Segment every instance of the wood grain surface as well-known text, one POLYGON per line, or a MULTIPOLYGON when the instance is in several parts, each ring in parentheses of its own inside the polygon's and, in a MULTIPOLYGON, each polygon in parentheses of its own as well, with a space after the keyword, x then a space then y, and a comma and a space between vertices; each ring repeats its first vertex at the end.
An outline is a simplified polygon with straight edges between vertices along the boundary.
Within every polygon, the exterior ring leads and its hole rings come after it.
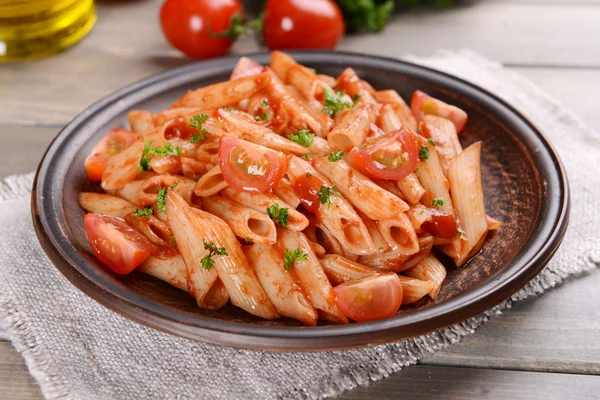
MULTIPOLYGON (((342 399, 596 399, 600 390, 600 293, 600 271, 595 271, 585 276, 574 278, 539 298, 517 303, 502 316, 492 318, 474 335, 468 336, 460 343, 424 359, 421 365, 408 368, 384 380, 346 393, 342 399)), ((340 49, 392 56, 410 53, 426 56, 441 47, 456 49, 469 47, 526 76, 574 111, 594 130, 600 130, 600 50, 600 0, 481 0, 472 6, 440 12, 420 11, 398 16, 382 34, 353 35, 344 39, 340 49)), ((104 95, 141 78, 188 62, 167 45, 161 35, 156 21, 160 0, 114 2, 98 1, 99 22, 88 38, 70 50, 52 58, 19 64, 0 65, 0 176, 34 170, 46 147, 62 126, 84 108, 104 95)), ((38 386, 28 373, 22 359, 9 343, 0 341, 0 399, 41 399, 38 386)), ((251 39, 237 43, 233 51, 240 53, 257 50, 251 39)))

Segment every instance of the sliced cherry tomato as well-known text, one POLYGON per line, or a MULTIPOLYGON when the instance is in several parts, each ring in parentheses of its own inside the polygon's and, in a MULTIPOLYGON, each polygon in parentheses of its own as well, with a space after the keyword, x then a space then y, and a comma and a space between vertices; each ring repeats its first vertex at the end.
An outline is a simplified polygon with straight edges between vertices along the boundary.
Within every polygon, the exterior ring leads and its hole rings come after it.
POLYGON ((85 170, 89 179, 93 181, 101 181, 105 169, 109 158, 113 155, 117 154, 130 145, 137 139, 137 135, 125 129, 119 128, 115 128, 107 133, 94 148, 85 161, 85 170))
POLYGON ((167 0, 163 5, 160 12, 161 27, 166 38, 173 46, 190 57, 200 59, 215 57, 225 54, 232 45, 232 38, 215 36, 227 31, 233 22, 234 16, 242 16, 242 6, 240 0, 167 0))
POLYGON ((319 196, 319 192, 322 186, 326 186, 326 182, 314 175, 302 175, 295 180, 294 185, 294 189, 296 193, 300 198, 301 203, 305 209, 315 214, 320 209, 321 205, 319 196))
POLYGON ((264 11, 264 41, 267 47, 272 50, 279 49, 334 49, 338 42, 345 32, 345 26, 342 14, 338 6, 331 0, 267 0, 264 11))
POLYGON ((226 137, 222 137, 220 141, 219 149, 218 153, 219 163, 225 181, 234 189, 240 191, 266 192, 278 184, 287 170, 287 160, 284 154, 267 148, 263 146, 235 138, 226 137))
POLYGON ((364 173, 372 178, 388 180, 397 180, 405 177, 415 169, 418 162, 418 152, 414 136, 408 131, 404 129, 399 130, 370 140, 361 148, 350 152, 350 158, 353 164, 364 173))
POLYGON ((431 114, 448 119, 455 125, 457 132, 462 131, 467 121, 468 117, 466 112, 459 108, 434 98, 423 92, 418 90, 413 93, 411 101, 411 109, 417 121, 422 121, 425 115, 431 114))
POLYGON ((337 305, 343 314, 350 319, 360 322, 382 319, 392 317, 398 310, 402 302, 403 292, 400 280, 395 273, 387 273, 383 274, 376 274, 348 281, 335 287, 336 301, 337 305))
POLYGON ((422 224, 422 228, 433 235, 441 238, 448 239, 454 238, 457 235, 458 229, 457 223, 455 219, 451 214, 433 210, 432 213, 432 220, 430 223, 429 221, 422 224))
POLYGON ((153 250, 153 246, 147 238, 132 228, 120 218, 93 213, 87 213, 84 218, 84 223, 89 243, 95 255, 105 264, 115 272, 119 274, 128 274, 150 255, 153 250))

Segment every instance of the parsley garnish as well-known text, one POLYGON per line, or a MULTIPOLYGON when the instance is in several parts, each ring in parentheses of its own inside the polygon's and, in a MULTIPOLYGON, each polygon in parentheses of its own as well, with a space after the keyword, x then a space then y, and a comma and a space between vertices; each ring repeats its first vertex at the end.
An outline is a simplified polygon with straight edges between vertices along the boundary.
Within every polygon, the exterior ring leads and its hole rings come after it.
POLYGON ((313 174, 309 172, 304 175, 308 178, 312 177, 313 175, 313 174))
POLYGON ((311 159, 312 157, 313 156, 309 153, 305 153, 303 156, 303 158, 307 159, 311 159))
POLYGON ((153 214, 154 211, 152 207, 148 206, 142 209, 136 209, 134 213, 134 216, 139 217, 149 216, 153 214))
POLYGON ((355 103, 363 97, 361 95, 357 93, 357 95, 356 93, 353 97, 352 95, 352 98, 355 103))
POLYGON ((308 129, 303 129, 291 135, 288 135, 288 139, 301 145, 305 147, 308 147, 313 143, 315 135, 311 133, 308 129))
POLYGON ((279 226, 283 227, 287 227, 288 215, 288 208, 282 208, 277 204, 273 204, 266 209, 266 213, 270 218, 275 219, 279 226))
POLYGON ((335 93, 327 87, 324 92, 324 107, 322 111, 330 115, 334 115, 344 109, 350 109, 353 105, 345 101, 344 100, 344 93, 340 92, 335 93))
POLYGON ((303 252, 300 248, 296 248, 298 249, 292 250, 286 249, 285 252, 284 264, 284 268, 285 270, 289 270, 292 266, 293 263, 297 261, 304 261, 308 259, 307 254, 303 252))
POLYGON ((263 100, 258 104, 262 107, 266 107, 270 105, 269 104, 267 100, 263 100))
POLYGON ((333 162, 335 162, 341 159, 344 154, 344 151, 340 151, 335 153, 333 152, 331 152, 328 157, 328 161, 333 162))
POLYGON ((207 243, 206 240, 203 240, 204 248, 210 253, 201 259, 201 264, 204 269, 210 270, 214 264, 214 260, 211 258, 215 255, 221 255, 228 256, 226 249, 222 247, 217 247, 214 242, 207 243))
POLYGON ((244 242, 249 243, 254 243, 254 240, 251 238, 247 237, 243 239, 246 241, 244 242))
POLYGON ((442 199, 436 199, 432 200, 432 205, 436 207, 443 206, 444 202, 444 200, 442 199))
POLYGON ((206 140, 206 135, 211 135, 208 131, 201 126, 209 117, 208 113, 194 116, 190 120, 190 127, 198 129, 198 134, 191 134, 191 143, 197 143, 202 140, 206 140))
POLYGON ((427 160, 429 157, 429 150, 426 146, 422 146, 418 154, 420 160, 423 161, 427 160))
POLYGON ((170 155, 180 156, 183 149, 174 146, 169 142, 165 140, 163 147, 151 148, 151 141, 145 141, 144 144, 143 154, 140 160, 140 173, 147 170, 151 170, 149 158, 146 156, 151 155, 155 155, 160 157, 164 157, 170 155))
POLYGON ((438 145, 436 143, 433 139, 430 138, 429 137, 428 142, 434 146, 438 145))
POLYGON ((166 202, 167 188, 161 188, 158 192, 156 202, 157 208, 159 212, 166 213, 166 202))
POLYGON ((168 235, 169 237, 170 242, 175 243, 174 235, 171 233, 168 235))
POLYGON ((331 196, 332 194, 337 197, 341 197, 341 195, 339 191, 334 187, 330 187, 322 185, 320 188, 318 195, 321 204, 329 204, 329 207, 332 203, 331 200, 331 196))
POLYGON ((262 115, 260 116, 255 116, 254 118, 255 120, 260 122, 269 120, 269 115, 264 111, 262 111, 262 115))

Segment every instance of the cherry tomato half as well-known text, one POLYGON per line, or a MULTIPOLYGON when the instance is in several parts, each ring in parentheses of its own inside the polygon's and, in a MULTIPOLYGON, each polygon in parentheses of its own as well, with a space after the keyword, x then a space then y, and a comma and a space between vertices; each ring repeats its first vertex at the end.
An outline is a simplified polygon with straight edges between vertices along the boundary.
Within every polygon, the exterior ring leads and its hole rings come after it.
POLYGON ((338 6, 331 0, 267 0, 264 11, 264 24, 263 31, 265 44, 270 50, 281 49, 333 49, 345 32, 345 26, 342 14, 338 6))
POLYGON ((423 92, 418 90, 413 93, 411 101, 411 109, 417 121, 422 121, 425 114, 431 114, 448 119, 455 125, 457 132, 460 132, 465 126, 468 117, 466 112, 459 108, 434 98, 423 92))
POLYGON ((215 37, 215 35, 227 31, 235 14, 242 16, 242 6, 240 0, 167 0, 163 5, 160 12, 161 27, 166 38, 173 46, 190 57, 200 59, 215 57, 225 54, 232 45, 232 39, 227 37, 215 37))
POLYGON ((321 190, 321 186, 327 186, 325 181, 314 175, 302 175, 295 180, 294 185, 294 189, 305 209, 315 214, 320 209, 321 205, 319 195, 319 191, 321 190))
POLYGON ((350 319, 360 322, 382 319, 392 317, 398 310, 402 302, 403 292, 400 280, 395 273, 387 273, 383 274, 376 274, 348 281, 338 286, 334 287, 337 305, 343 314, 350 319))
POLYGON ((240 191, 251 191, 265 192, 277 185, 285 173, 287 168, 287 160, 284 154, 267 148, 263 146, 235 138, 227 137, 221 137, 218 154, 219 164, 225 181, 234 189, 240 191))
POLYGON ((110 216, 93 213, 87 213, 84 218, 84 223, 89 243, 95 255, 105 264, 115 272, 119 274, 128 274, 149 256, 153 249, 152 245, 148 239, 125 223, 122 219, 110 216))
POLYGON ((130 145, 137 139, 137 135, 125 129, 117 128, 108 132, 94 148, 85 161, 85 170, 89 179, 93 181, 101 181, 105 169, 109 158, 113 155, 117 154, 130 145))
POLYGON ((350 158, 353 164, 362 172, 373 178, 388 180, 395 180, 402 179, 414 170, 418 162, 418 153, 416 143, 413 135, 405 129, 401 129, 368 141, 363 147, 350 152, 350 158))

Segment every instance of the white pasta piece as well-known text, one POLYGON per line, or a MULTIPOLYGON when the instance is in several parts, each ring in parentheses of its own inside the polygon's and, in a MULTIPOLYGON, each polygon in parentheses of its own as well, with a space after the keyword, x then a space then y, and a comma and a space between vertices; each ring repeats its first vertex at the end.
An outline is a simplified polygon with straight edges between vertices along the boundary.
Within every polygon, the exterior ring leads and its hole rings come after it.
POLYGON ((417 253, 419 249, 418 239, 415 231, 408 218, 404 213, 400 213, 393 218, 382 220, 376 222, 377 227, 382 237, 390 247, 392 251, 398 254, 408 256, 417 253))
POLYGON ((218 196, 211 196, 203 199, 204 210, 213 214, 225 221, 239 238, 245 239, 249 239, 256 243, 271 245, 275 243, 277 238, 276 228, 274 223, 266 214, 240 204, 234 201, 218 196))
POLYGON ((294 270, 284 270, 284 255, 276 247, 256 243, 247 248, 245 252, 262 286, 279 313, 283 316, 295 319, 301 321, 304 325, 315 326, 318 318, 318 314, 304 293, 300 285, 296 282, 297 278, 294 270))
POLYGON ((481 180, 480 156, 481 150, 481 142, 477 142, 471 145, 455 158, 448 170, 448 176, 453 200, 458 218, 461 224, 462 232, 459 238, 451 243, 441 247, 444 252, 454 259, 457 266, 461 266, 473 255, 478 252, 487 234, 488 226, 485 210, 484 198, 481 180))
POLYGON ((301 201, 290 182, 284 177, 273 189, 274 194, 280 198, 285 202, 295 209, 299 206, 301 201))
POLYGON ((411 223, 417 234, 421 234, 423 232, 422 227, 424 223, 432 221, 432 216, 431 209, 421 204, 416 204, 406 213, 411 223))
POLYGON ((229 295, 225 286, 221 279, 217 277, 217 279, 206 295, 203 300, 202 307, 208 309, 217 310, 224 306, 230 300, 229 295))
POLYGON ((486 215, 486 219, 488 227, 488 230, 496 230, 500 228, 502 224, 503 223, 493 218, 488 215, 486 215))
POLYGON ((194 194, 201 197, 205 197, 214 195, 220 192, 224 189, 228 187, 228 185, 224 178, 220 168, 218 165, 216 165, 199 179, 195 184, 194 190, 194 194))
POLYGON ((359 211, 356 212, 362 220, 365 225, 374 244, 377 249, 378 253, 384 252, 389 250, 389 246, 380 233, 376 223, 371 219, 367 216, 359 211))
POLYGON ((237 192, 231 188, 227 188, 220 193, 224 197, 261 212, 266 213, 267 208, 276 203, 281 208, 288 208, 288 219, 286 228, 295 231, 301 231, 308 226, 308 219, 301 213, 275 195, 267 192, 263 193, 255 192, 237 192))
POLYGON ((346 68, 337 79, 337 87, 354 99, 358 99, 357 102, 367 104, 378 104, 373 95, 375 92, 371 86, 366 82, 360 79, 352 68, 346 68))
POLYGON ((278 234, 279 240, 276 245, 281 252, 299 250, 306 255, 306 260, 297 260, 289 267, 297 276, 299 284, 305 292, 312 304, 319 312, 320 317, 329 321, 340 323, 348 323, 348 319, 341 312, 337 306, 334 292, 318 259, 314 253, 308 240, 304 234, 288 230, 279 229, 278 234))
POLYGON ((401 198, 411 204, 417 204, 422 198, 426 192, 415 173, 412 172, 405 177, 395 182, 401 193, 401 198))
POLYGON ((310 241, 317 243, 324 248, 326 253, 344 255, 344 252, 340 244, 334 236, 329 231, 314 215, 307 213, 306 216, 310 222, 307 228, 302 231, 310 241))
POLYGON ((172 187, 174 191, 184 198, 187 203, 191 203, 194 187, 196 183, 192 180, 179 176, 167 175, 157 175, 145 180, 140 187, 139 201, 143 206, 148 206, 156 204, 158 193, 161 188, 165 188, 172 187))
POLYGON ((359 263, 339 255, 327 255, 320 261, 328 278, 332 285, 335 286, 339 285, 353 279, 357 279, 368 275, 381 273, 382 271, 359 263))
POLYGON ((175 253, 172 257, 157 257, 153 255, 148 256, 135 270, 155 277, 177 288, 187 292, 188 291, 187 282, 187 268, 180 254, 175 253))
POLYGON ((102 194, 89 192, 81 192, 78 196, 78 203, 85 211, 122 218, 136 210, 136 205, 122 198, 106 194, 102 194))
POLYGON ((433 255, 430 255, 420 262, 414 267, 405 271, 405 275, 425 281, 432 281, 436 284, 428 293, 431 298, 435 299, 439 292, 446 276, 446 270, 442 263, 433 255))
POLYGON ((128 112, 128 121, 132 132, 137 134, 143 136, 150 134, 154 132, 156 128, 154 124, 153 116, 149 111, 145 110, 132 110, 128 112))
POLYGON ((241 57, 233 71, 230 77, 230 80, 233 80, 245 77, 258 75, 263 71, 264 67, 260 64, 253 60, 247 57, 241 57))
POLYGON ((138 140, 122 151, 109 158, 102 177, 102 181, 101 185, 104 190, 116 190, 122 188, 128 183, 134 180, 140 172, 140 161, 143 154, 144 144, 144 140, 138 140))
POLYGON ((394 195, 386 191, 374 183, 368 178, 357 170, 353 168, 343 159, 333 162, 328 161, 327 157, 317 157, 313 159, 313 164, 319 172, 326 176, 352 205, 373 220, 379 220, 392 218, 410 209, 405 202, 394 195))
POLYGON ((145 179, 143 180, 137 180, 130 182, 123 187, 117 190, 113 190, 109 191, 109 192, 126 200, 136 205, 141 206, 140 197, 141 187, 144 183, 145 179))
POLYGON ((315 136, 312 143, 308 148, 308 152, 314 156, 325 155, 329 154, 332 150, 327 140, 323 138, 315 136))
POLYGON ((429 293, 435 288, 436 284, 435 282, 428 280, 422 280, 399 275, 398 276, 403 289, 402 305, 412 304, 416 302, 425 296, 429 293))
POLYGON ((377 119, 377 124, 385 133, 389 133, 400 129, 402 126, 401 122, 396 113, 391 105, 387 104, 380 108, 379 113, 377 119))
POLYGON ((463 151, 454 125, 450 120, 432 115, 425 115, 425 122, 419 122, 419 132, 423 137, 431 139, 436 144, 435 148, 440 158, 444 171, 447 171, 450 164, 455 157, 463 151))
POLYGON ((415 172, 425 191, 425 193, 420 201, 429 208, 435 206, 438 210, 448 214, 454 214, 452 202, 449 191, 449 184, 447 180, 438 155, 435 149, 435 146, 427 141, 421 140, 421 146, 427 146, 429 153, 429 157, 425 160, 420 161, 415 172))
POLYGON ((130 214, 124 218, 127 223, 147 238, 153 244, 160 247, 170 248, 174 248, 175 244, 170 227, 166 222, 161 220, 154 215, 144 216, 137 216, 130 214))
POLYGON ((402 126, 413 132, 417 132, 417 122, 412 113, 411 109, 395 90, 383 90, 375 93, 375 99, 380 103, 391 106, 395 112, 402 126))
POLYGON ((375 122, 376 116, 376 111, 374 105, 367 103, 359 104, 343 113, 339 122, 328 134, 327 139, 330 145, 333 150, 341 150, 348 151, 355 147, 360 146, 365 140, 369 131, 370 125, 375 122))

